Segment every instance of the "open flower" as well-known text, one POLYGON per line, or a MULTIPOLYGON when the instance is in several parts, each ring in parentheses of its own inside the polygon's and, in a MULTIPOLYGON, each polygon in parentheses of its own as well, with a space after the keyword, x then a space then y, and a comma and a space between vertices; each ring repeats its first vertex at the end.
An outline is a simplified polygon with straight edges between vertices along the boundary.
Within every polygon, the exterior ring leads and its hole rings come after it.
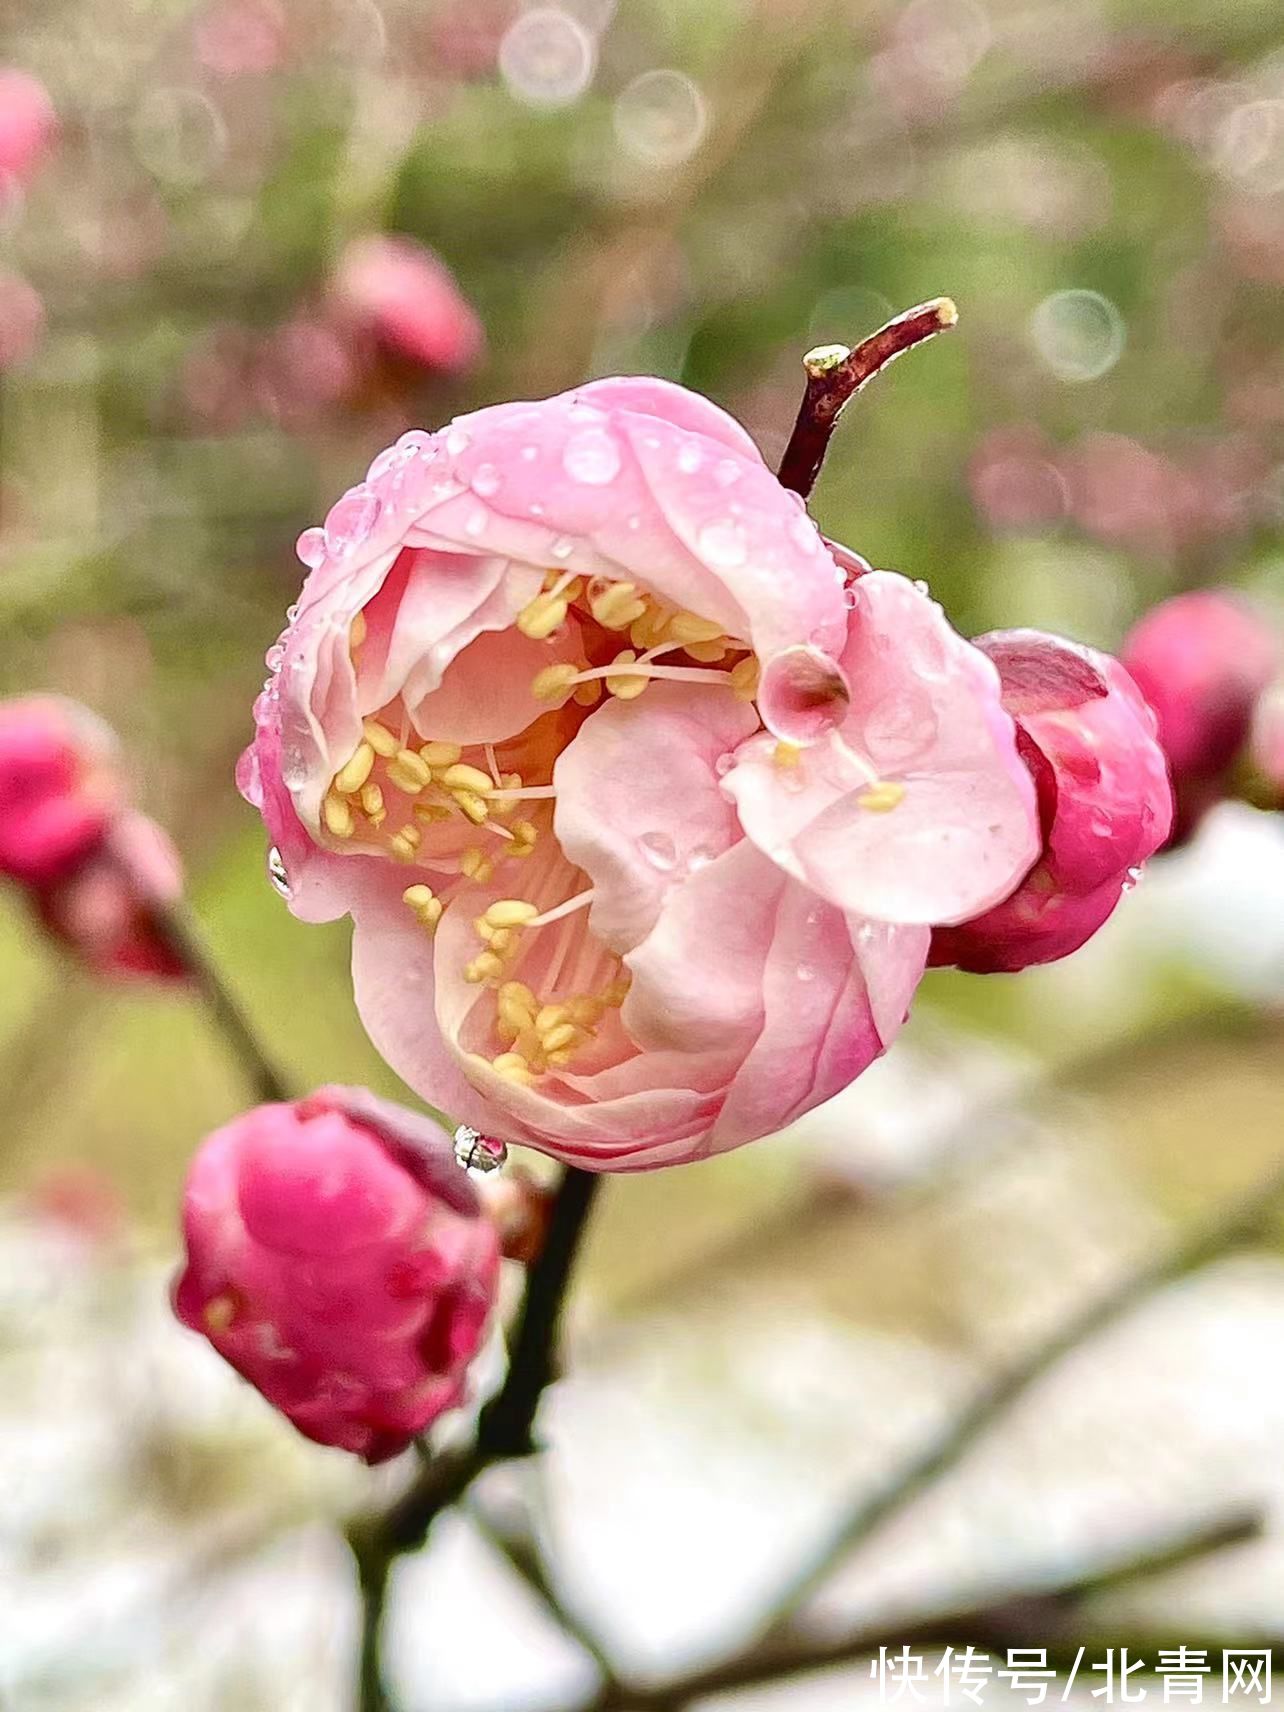
POLYGON ((434 1125, 361 1090, 330 1086, 297 1103, 259 1106, 207 1137, 189 1168, 184 1203, 187 1265, 175 1288, 175 1310, 307 1437, 357 1453, 371 1463, 387 1460, 463 1397, 467 1367, 480 1346, 498 1283, 498 1239, 465 1173, 454 1164, 452 1145, 434 1125))
POLYGON ((1039 850, 1033 793, 991 663, 952 632, 936 606, 914 585, 833 553, 736 423, 701 398, 660 381, 612 379, 545 402, 484 409, 443 432, 407 434, 299 545, 312 571, 277 649, 239 780, 264 814, 293 910, 309 920, 353 915, 356 1000, 376 1046, 412 1086, 466 1121, 596 1169, 624 1170, 688 1160, 771 1133, 848 1084, 895 1036, 925 964, 931 923, 970 916, 1010 892, 1039 850))
POLYGON ((1037 785, 1042 831, 1041 856, 1019 886, 994 908, 961 925, 936 929, 930 961, 982 973, 1014 970, 1059 959, 1079 948, 1104 922, 1139 875, 1142 865, 1169 836, 1173 807, 1165 757, 1156 737, 1156 719, 1126 671, 1111 657, 1034 630, 1017 630, 980 637, 976 645, 997 665, 1003 688, 1003 704, 1017 723, 1021 752, 1037 785))

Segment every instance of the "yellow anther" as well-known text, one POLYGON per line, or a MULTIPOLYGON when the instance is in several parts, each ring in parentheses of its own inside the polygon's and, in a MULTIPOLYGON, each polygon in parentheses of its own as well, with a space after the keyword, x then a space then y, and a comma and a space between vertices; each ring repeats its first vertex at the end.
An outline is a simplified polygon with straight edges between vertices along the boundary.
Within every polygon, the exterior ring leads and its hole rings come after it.
POLYGON ((350 647, 354 650, 362 645, 367 635, 367 623, 364 613, 359 610, 352 619, 350 626, 350 647))
POLYGON ((538 831, 535 825, 526 819, 514 823, 512 827, 513 839, 509 854, 516 857, 527 857, 533 852, 538 838, 538 831))
POLYGON ((543 593, 527 604, 517 616, 517 628, 525 635, 533 639, 540 640, 547 638, 562 624, 567 614, 568 604, 564 597, 543 593))
POLYGON ((368 782, 361 787, 360 794, 360 802, 362 810, 372 818, 383 815, 384 807, 384 799, 381 787, 376 782, 368 782))
POLYGON ((722 660, 728 651, 725 639, 706 642, 693 642, 685 644, 685 652, 693 659, 702 664, 714 664, 722 660))
POLYGON ((494 931, 486 920, 484 916, 477 916, 473 922, 473 927, 478 936, 488 945, 492 942, 494 931))
POLYGON ((802 751, 799 745, 785 740, 781 740, 776 743, 772 756, 773 764, 779 769, 787 770, 795 768, 799 765, 802 751))
POLYGON ((601 995, 603 1001, 609 1008, 619 1008, 627 995, 632 978, 626 974, 622 974, 610 984, 601 995))
POLYGON ((213 1298, 205 1305, 202 1315, 205 1326, 209 1331, 217 1333, 227 1330, 236 1318, 237 1310, 236 1298, 228 1294, 222 1294, 213 1298))
POLYGON ((608 585, 592 595, 589 604, 593 618, 606 629, 623 630, 643 616, 647 609, 646 599, 638 595, 636 585, 630 582, 619 582, 608 585))
POLYGON ((530 1019, 534 1017, 538 1008, 538 1001, 532 989, 524 983, 516 981, 509 981, 500 990, 500 997, 522 1005, 529 1014, 530 1019))
POLYGON ((528 1084, 534 1080, 529 1064, 519 1053, 502 1053, 492 1061, 492 1068, 504 1079, 515 1083, 528 1084))
POLYGON ((723 638, 723 626, 715 621, 702 618, 688 611, 679 611, 668 621, 668 634, 673 640, 683 643, 706 643, 723 638))
POLYGON ((903 784, 893 781, 879 781, 857 797, 858 806, 873 812, 885 813, 894 810, 903 799, 906 793, 906 788, 903 784))
POLYGON ((399 741, 387 727, 373 719, 368 719, 363 722, 363 733, 366 740, 377 754, 385 758, 390 758, 396 755, 400 747, 399 741))
POLYGON ((490 904, 485 913, 485 918, 493 928, 505 928, 522 926, 533 919, 540 913, 537 906, 527 901, 518 899, 502 899, 490 904))
POLYGON ((578 1031, 572 1023, 566 1022, 546 1032, 540 1033, 544 1051, 550 1055, 576 1043, 578 1031))
POLYGON ((447 767, 459 761, 462 752, 460 745, 436 740, 431 740, 419 746, 418 755, 431 768, 447 767))
POLYGON ((390 854, 398 861, 409 862, 415 859, 422 837, 420 829, 412 824, 407 824, 391 837, 389 844, 390 854))
POLYGON ((459 789, 451 792, 453 799, 467 818, 475 825, 481 825, 487 820, 489 812, 488 804, 481 796, 472 791, 459 789))
POLYGON ((342 839, 350 838, 353 834, 355 825, 352 809, 349 803, 340 797, 330 794, 324 800, 322 807, 323 820, 328 831, 335 837, 342 839))
POLYGON ((560 662, 544 668, 536 674, 531 683, 531 694, 538 701, 561 700, 573 690, 580 668, 570 662, 560 662))
MULTIPOLYGON (((492 819, 506 820, 516 812, 520 805, 520 799, 516 797, 500 798, 496 799, 492 797, 489 801, 492 819)), ((519 791, 522 787, 521 775, 514 773, 500 774, 499 784, 496 789, 508 791, 519 791)))
POLYGON ((595 705, 603 693, 601 679, 591 679, 578 685, 574 691, 573 698, 578 705, 585 706, 595 705))
MULTIPOLYGON (((643 693, 647 686, 648 678, 644 675, 612 671, 605 679, 607 689, 613 696, 626 701, 635 699, 643 693)), ((617 655, 611 666, 618 668, 633 664, 637 659, 637 654, 631 650, 624 650, 617 655)))
POLYGON ((375 752, 368 742, 363 741, 357 748, 351 758, 335 776, 333 789, 344 794, 356 793, 366 783, 374 764, 375 752))
POLYGON ((506 956, 516 948, 517 940, 517 934, 514 929, 505 928, 501 929, 491 929, 489 943, 491 949, 500 956, 506 956))
POLYGON ((568 1004, 569 1018, 582 1029, 591 1029, 600 1021, 606 1008, 604 1001, 590 995, 574 997, 568 1004))
POLYGON ((458 763, 450 765, 441 776, 440 781, 449 791, 466 791, 483 796, 488 795, 495 787, 490 775, 478 768, 465 763, 458 763))
POLYGON ((749 654, 730 671, 729 678, 732 689, 738 698, 747 701, 752 701, 758 693, 760 669, 756 656, 749 654))
POLYGON ((568 1006, 560 1003, 543 1005, 535 1016, 535 1027, 541 1035, 567 1021, 571 1014, 568 1006))
POLYGON ((435 927, 443 912, 443 905, 428 886, 420 884, 408 888, 402 893, 403 902, 410 908, 422 925, 431 929, 435 927))
POLYGON ((508 1038, 515 1039, 531 1026, 531 1012, 522 1001, 507 994, 502 988, 497 1001, 497 1022, 508 1038))
POLYGON ((493 865, 480 847, 474 846, 465 849, 460 856, 460 871, 466 876, 484 885, 493 875, 493 865))
POLYGON ((466 981, 472 984, 479 984, 502 973, 503 965, 501 958, 490 950, 481 952, 478 957, 467 965, 464 972, 466 981))
POLYGON ((443 804, 418 802, 413 805, 411 812, 417 820, 425 824, 435 824, 450 820, 452 818, 450 809, 443 804))
POLYGON ((548 1066, 559 1068, 564 1067, 570 1063, 574 1056, 574 1047, 548 1052, 547 1057, 548 1066))
POLYGON ((664 637, 672 610, 657 602, 648 602, 646 611, 630 625, 630 638, 639 649, 646 649, 658 645, 664 637))
POLYGON ((428 785, 432 779, 431 769, 416 752, 403 747, 387 765, 387 777, 399 790, 412 795, 416 794, 428 785))

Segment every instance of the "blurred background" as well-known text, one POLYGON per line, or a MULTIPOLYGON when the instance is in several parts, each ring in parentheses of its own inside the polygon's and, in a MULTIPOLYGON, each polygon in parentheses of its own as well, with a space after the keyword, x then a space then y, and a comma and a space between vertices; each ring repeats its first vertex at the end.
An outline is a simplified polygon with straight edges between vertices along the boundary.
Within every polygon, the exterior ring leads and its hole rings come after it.
MULTIPOLYGON (((261 826, 231 782, 269 649, 302 577, 294 541, 400 432, 500 398, 543 395, 597 374, 644 371, 680 379, 737 413, 774 461, 791 428, 808 346, 855 339, 911 303, 948 292, 962 324, 879 380, 846 417, 812 505, 821 527, 876 563, 927 579, 961 630, 1040 624, 1108 648, 1165 593, 1214 583, 1284 593, 1284 18, 1271 0, 569 0, 5 0, 0 29, 0 694, 53 688, 87 701, 123 735, 141 804, 173 832, 210 944, 295 1085, 344 1080, 404 1094, 366 1045, 350 1001, 346 930, 296 924, 268 882, 261 826)), ((542 1530, 560 1586, 630 1673, 660 1676, 731 1646, 816 1531, 993 1367, 1267 1164, 1284 1143, 1284 833, 1279 818, 1226 804, 1182 853, 1159 859, 1096 942, 1065 964, 1012 979, 932 974, 893 1057, 789 1135, 704 1166, 609 1185, 572 1315, 573 1376, 550 1397, 542 1530)), ((0 896, 0 1705, 8 1712, 348 1708, 355 1618, 347 1562, 329 1521, 370 1495, 377 1478, 299 1440, 166 1313, 179 1181, 196 1140, 252 1098, 197 1005, 161 986, 95 983, 47 945, 11 895, 0 896)), ((1261 1539, 1103 1593, 1074 1617, 1094 1632, 1284 1640, 1283 1474, 1284 1235, 1164 1293, 1057 1372, 945 1485, 860 1552, 815 1613, 872 1623, 1049 1580, 1248 1504, 1268 1522, 1261 1539)), ((468 1519, 451 1515, 396 1577, 389 1644, 408 1712, 574 1707, 594 1692, 593 1660, 553 1630, 468 1519)), ((848 1706, 876 1692, 864 1666, 739 1697, 739 1705, 848 1706)))

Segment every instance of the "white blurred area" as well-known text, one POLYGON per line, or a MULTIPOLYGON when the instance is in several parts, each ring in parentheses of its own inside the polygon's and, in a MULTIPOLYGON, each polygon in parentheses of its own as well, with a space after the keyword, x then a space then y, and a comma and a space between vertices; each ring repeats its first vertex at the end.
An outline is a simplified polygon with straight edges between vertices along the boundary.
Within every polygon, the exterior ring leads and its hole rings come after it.
MULTIPOLYGON (((558 1591, 628 1678, 645 1683, 712 1660, 754 1633, 762 1608, 838 1512, 942 1428, 986 1370, 1011 1358, 1167 1239, 1175 1226, 1154 1185, 1170 1168, 1129 1141, 1138 1094, 1049 1080, 1034 1056, 958 1031, 941 1012, 921 1014, 893 1053, 847 1094, 779 1139, 697 1171, 614 1184, 571 1320, 572 1375, 546 1398, 542 1465, 488 1475, 480 1498, 529 1506, 558 1591), (647 1259, 621 1280, 609 1251, 629 1243, 647 1259)), ((0 1522, 0 1705, 15 1712, 343 1711, 349 1702, 356 1618, 350 1567, 335 1524, 408 1475, 401 1465, 375 1475, 304 1443, 167 1313, 165 1264, 57 1209, 11 1206, 0 1226, 0 1441, 6 1498, 0 1522)), ((878 1627, 1084 1573, 1246 1505, 1267 1519, 1262 1539, 1099 1597, 1093 1620, 1284 1638, 1281 1440, 1284 1424, 1284 1261, 1242 1254, 1148 1300, 1057 1368, 951 1474, 870 1539, 815 1601, 807 1619, 825 1631, 878 1627)), ((395 1573, 387 1634, 389 1669, 404 1712, 540 1712, 587 1704, 599 1681, 592 1659, 558 1630, 465 1514, 451 1514, 395 1573)), ((1223 810, 1189 851, 1156 866, 1083 959, 1038 977, 1043 1020, 1095 993, 1139 1004, 1180 950, 1221 993, 1275 1001, 1284 995, 1284 875, 1279 827, 1249 810, 1223 810)), ((867 1665, 732 1696, 746 1707, 820 1708, 870 1697, 867 1665)), ((1141 1096, 1187 1105, 1178 1052, 1141 1096)), ((1201 1180, 1183 1143, 1176 1176, 1201 1180)))

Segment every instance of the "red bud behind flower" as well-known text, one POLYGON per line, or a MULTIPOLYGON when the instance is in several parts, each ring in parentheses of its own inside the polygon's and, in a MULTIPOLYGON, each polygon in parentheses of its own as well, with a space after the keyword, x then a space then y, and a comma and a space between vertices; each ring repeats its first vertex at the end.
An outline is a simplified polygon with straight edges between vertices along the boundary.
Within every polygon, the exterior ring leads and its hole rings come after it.
POLYGON ((74 870, 33 892, 36 910, 47 931, 100 978, 110 980, 142 977, 160 980, 185 980, 189 974, 185 963, 160 926, 159 913, 181 896, 183 879, 180 857, 164 829, 141 814, 125 814, 116 820, 104 841, 74 870))
POLYGON ((1155 719, 1126 672, 1111 657, 1035 631, 1010 631, 978 637, 976 645, 991 658, 1000 673, 1003 706, 1017 724, 1019 750, 1037 785, 1043 844, 1041 855, 1015 892, 992 910, 962 925, 934 930, 930 962, 952 964, 973 972, 1013 971, 1058 959, 1079 948, 1109 916, 1141 866, 1168 835, 1172 806, 1165 762, 1155 736, 1155 719))
POLYGON ((497 1290, 500 1244, 467 1175, 455 1165, 451 1140, 426 1120, 358 1089, 326 1087, 302 1101, 256 1107, 207 1138, 189 1169, 184 1202, 187 1265, 175 1289, 175 1310, 183 1322, 199 1332, 305 1436, 376 1463, 395 1455, 464 1396, 467 1368, 482 1342, 497 1290))
POLYGON ((0 873, 26 885, 43 886, 67 876, 99 848, 121 797, 114 738, 106 726, 80 705, 52 696, 34 696, 0 703, 0 873))
POLYGON ((1279 657, 1278 640, 1267 620, 1246 600, 1230 591, 1208 590, 1179 595, 1159 605, 1133 628, 1121 649, 1121 659, 1154 710, 1160 739, 1170 767, 1177 804, 1174 842, 1188 837, 1206 811, 1225 795, 1227 775, 1248 740, 1255 704, 1275 673, 1279 657))

